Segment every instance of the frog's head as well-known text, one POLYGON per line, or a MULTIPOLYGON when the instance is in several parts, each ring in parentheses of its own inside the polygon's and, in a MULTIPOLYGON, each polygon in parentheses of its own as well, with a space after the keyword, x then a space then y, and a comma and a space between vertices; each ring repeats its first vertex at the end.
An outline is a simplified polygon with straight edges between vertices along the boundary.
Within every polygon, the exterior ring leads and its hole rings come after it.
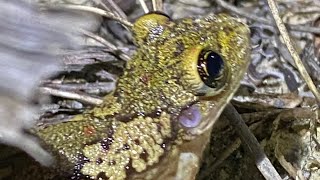
POLYGON ((128 92, 124 96, 132 98, 121 98, 130 104, 130 112, 136 112, 144 114, 166 110, 181 120, 181 125, 189 128, 188 131, 194 134, 199 134, 199 129, 208 129, 221 113, 224 107, 230 100, 237 89, 246 70, 249 60, 249 31, 248 27, 237 19, 224 14, 216 15, 211 15, 199 18, 186 18, 174 20, 165 15, 157 13, 152 13, 140 17, 134 24, 133 31, 135 42, 138 47, 137 53, 133 60, 129 62, 127 68, 124 78, 120 79, 119 84, 121 92, 128 92), (194 118, 190 120, 185 114, 193 114, 194 118), (198 119, 202 123, 192 122, 193 119, 198 119))

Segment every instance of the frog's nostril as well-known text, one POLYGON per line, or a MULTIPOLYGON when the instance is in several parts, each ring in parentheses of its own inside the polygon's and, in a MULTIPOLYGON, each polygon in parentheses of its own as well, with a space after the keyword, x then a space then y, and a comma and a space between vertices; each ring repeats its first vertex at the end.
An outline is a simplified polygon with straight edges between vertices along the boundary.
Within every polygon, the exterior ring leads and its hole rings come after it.
POLYGON ((182 111, 179 116, 178 119, 181 125, 187 128, 193 128, 197 126, 198 126, 201 120, 201 113, 197 105, 193 105, 188 108, 182 111))

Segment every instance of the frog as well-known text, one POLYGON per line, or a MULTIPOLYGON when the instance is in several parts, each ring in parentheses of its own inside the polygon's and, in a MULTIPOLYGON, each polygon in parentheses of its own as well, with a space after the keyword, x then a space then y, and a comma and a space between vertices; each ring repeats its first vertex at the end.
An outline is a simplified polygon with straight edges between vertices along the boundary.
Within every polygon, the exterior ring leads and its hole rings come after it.
MULTIPOLYGON (((119 77, 115 90, 104 97, 101 104, 76 116, 72 119, 66 122, 50 125, 44 128, 36 128, 32 132, 41 142, 42 146, 55 157, 56 161, 54 168, 59 172, 69 173, 68 177, 72 179, 160 179, 165 172, 171 170, 166 164, 180 158, 182 151, 186 152, 199 146, 201 150, 197 152, 199 157, 208 140, 211 128, 239 86, 248 66, 250 57, 250 31, 247 25, 237 18, 224 14, 210 14, 203 17, 190 17, 178 19, 173 19, 161 12, 151 12, 136 19, 131 29, 137 49, 131 60, 126 63, 123 75, 119 77), (198 137, 204 137, 204 141, 198 137)), ((180 164, 176 164, 172 169, 177 169, 180 164)))

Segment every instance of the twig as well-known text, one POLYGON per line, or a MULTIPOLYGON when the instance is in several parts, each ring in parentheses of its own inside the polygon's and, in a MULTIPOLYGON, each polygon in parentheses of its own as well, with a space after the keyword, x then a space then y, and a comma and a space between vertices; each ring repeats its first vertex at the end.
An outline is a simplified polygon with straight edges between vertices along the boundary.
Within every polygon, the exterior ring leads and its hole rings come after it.
MULTIPOLYGON (((96 3, 97 3, 98 6, 100 4, 102 7, 103 8, 107 11, 109 12, 113 12, 112 11, 105 3, 100 0, 92 0, 96 3)), ((113 13, 119 17, 121 17, 119 14, 115 13, 113 13)))
POLYGON ((100 36, 97 35, 89 31, 83 30, 85 29, 80 29, 81 32, 87 36, 92 38, 109 48, 110 50, 118 53, 120 58, 126 61, 130 60, 131 58, 125 53, 118 48, 114 45, 105 39, 100 36))
POLYGON ((109 92, 115 89, 115 82, 96 82, 92 83, 74 84, 67 83, 69 84, 51 83, 49 83, 42 86, 61 90, 66 91, 84 90, 85 91, 98 91, 99 93, 104 92, 109 92))
POLYGON ((97 63, 97 59, 100 62, 108 62, 118 60, 117 58, 112 55, 109 54, 107 50, 107 52, 100 52, 92 53, 88 52, 88 53, 77 54, 77 52, 76 50, 73 54, 69 54, 63 55, 62 60, 65 66, 66 65, 84 65, 97 63))
POLYGON ((281 180, 280 176, 267 157, 260 146, 259 142, 257 140, 253 134, 252 134, 240 115, 239 114, 233 106, 234 105, 228 104, 225 109, 223 113, 228 119, 230 123, 234 128, 239 136, 240 136, 241 141, 247 146, 245 146, 249 152, 250 155, 252 155, 257 167, 262 174, 266 180, 281 180))
POLYGON ((89 31, 82 29, 79 30, 85 35, 95 40, 103 45, 104 45, 111 50, 117 50, 117 47, 111 43, 100 36, 93 33, 89 31))
POLYGON ((126 20, 128 20, 126 15, 116 3, 112 0, 106 0, 108 4, 113 10, 110 10, 106 4, 100 0, 96 0, 98 3, 102 5, 102 7, 103 7, 107 10, 111 12, 114 12, 117 16, 122 18, 126 20))
POLYGON ((142 8, 145 13, 149 13, 150 12, 144 0, 139 0, 139 2, 142 8))
MULTIPOLYGON (((249 127, 250 131, 254 131, 255 130, 259 127, 265 122, 272 120, 272 121, 284 110, 278 109, 273 109, 273 110, 258 112, 241 114, 242 119, 244 120, 246 124, 251 124, 249 127)), ((203 180, 208 179, 208 178, 219 165, 223 163, 230 155, 240 147, 241 143, 241 142, 240 138, 236 138, 236 139, 232 141, 232 144, 228 145, 221 154, 220 152, 219 155, 213 162, 210 162, 203 172, 200 173, 198 177, 199 180, 203 180)), ((228 120, 225 116, 221 116, 219 122, 223 121, 224 122, 228 120)), ((225 129, 220 127, 219 127, 219 129, 225 129)))
POLYGON ((163 12, 164 11, 163 8, 163 1, 161 0, 152 0, 153 10, 155 11, 159 11, 163 12))
POLYGON ((85 11, 97 14, 114 20, 119 22, 124 25, 130 28, 133 27, 133 24, 128 21, 127 20, 120 17, 111 12, 106 11, 95 7, 92 7, 80 5, 73 5, 67 4, 69 5, 64 4, 62 5, 51 5, 48 7, 53 8, 59 9, 62 8, 68 9, 77 10, 85 11))
POLYGON ((288 49, 296 65, 299 72, 303 78, 306 82, 309 88, 314 95, 318 102, 319 104, 320 102, 320 95, 316 87, 312 81, 312 80, 305 68, 298 54, 294 48, 293 46, 287 30, 279 14, 276 4, 273 0, 267 0, 268 3, 272 14, 275 21, 282 37, 284 42, 288 49))
MULTIPOLYGON (((275 24, 264 18, 262 18, 246 12, 243 10, 229 4, 222 0, 216 0, 215 2, 222 7, 241 16, 245 17, 254 21, 256 21, 264 24, 270 26, 274 27, 275 25, 275 24)), ((311 33, 320 34, 320 28, 307 26, 303 26, 288 24, 286 24, 288 28, 289 29, 295 31, 303 32, 307 32, 311 33)))
POLYGON ((48 94, 56 96, 68 98, 78 100, 83 102, 88 103, 95 105, 98 105, 102 103, 103 102, 100 98, 96 98, 86 95, 73 92, 59 90, 57 89, 46 87, 40 87, 40 92, 45 93, 43 94, 48 94))

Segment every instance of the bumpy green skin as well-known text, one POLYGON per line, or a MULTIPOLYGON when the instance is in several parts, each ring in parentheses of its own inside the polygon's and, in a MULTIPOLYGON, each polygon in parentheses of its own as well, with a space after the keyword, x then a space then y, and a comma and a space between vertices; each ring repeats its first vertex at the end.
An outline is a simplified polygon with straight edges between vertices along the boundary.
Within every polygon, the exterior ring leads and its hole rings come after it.
POLYGON ((119 80, 116 90, 110 95, 106 96, 104 102, 99 106, 76 117, 69 122, 53 125, 46 128, 37 130, 36 134, 43 142, 49 151, 57 157, 59 169, 72 172, 73 166, 78 165, 75 172, 96 179, 100 178, 119 179, 124 179, 131 173, 138 173, 146 170, 150 167, 156 165, 160 158, 165 158, 166 153, 192 137, 203 129, 209 122, 201 122, 202 126, 189 129, 183 127, 178 120, 179 112, 191 105, 199 106, 202 116, 202 121, 211 121, 217 118, 236 90, 248 64, 249 44, 249 32, 248 27, 236 19, 225 15, 211 15, 200 18, 187 18, 176 20, 171 20, 161 15, 149 14, 142 17, 136 21, 132 29, 137 47, 137 52, 127 64, 124 75, 119 80), (220 54, 228 68, 228 78, 223 89, 212 89, 205 86, 199 78, 195 65, 198 60, 198 54, 203 49, 210 49, 220 54), (207 118, 210 114, 211 118, 207 118))

